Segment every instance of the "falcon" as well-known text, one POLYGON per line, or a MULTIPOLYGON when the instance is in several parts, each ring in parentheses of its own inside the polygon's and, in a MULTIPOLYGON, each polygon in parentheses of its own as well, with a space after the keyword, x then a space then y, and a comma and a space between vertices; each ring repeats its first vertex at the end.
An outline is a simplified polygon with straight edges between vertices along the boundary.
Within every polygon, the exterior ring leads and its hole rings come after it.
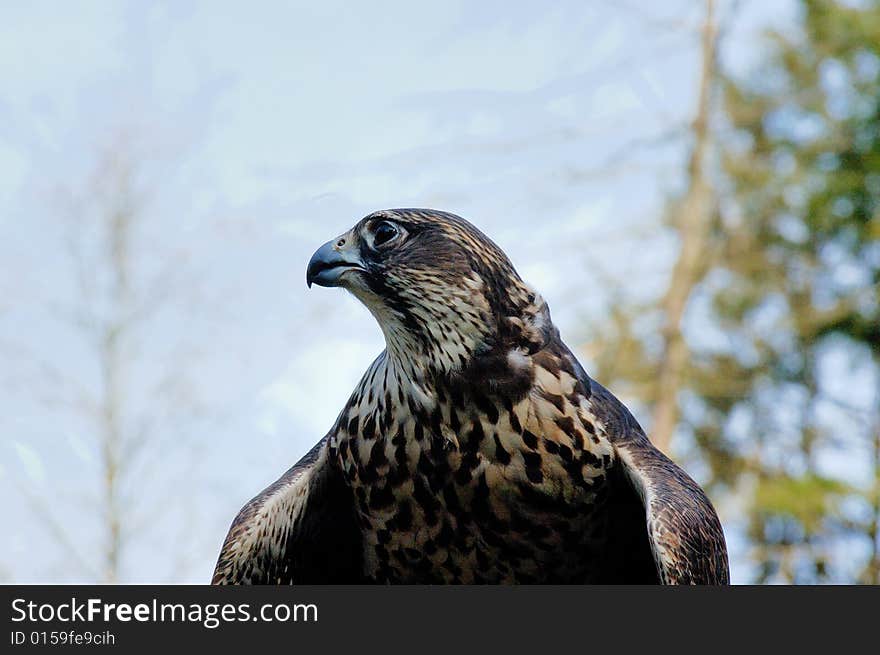
POLYGON ((244 506, 234 520, 220 552, 213 578, 214 584, 440 583, 481 584, 546 583, 728 584, 729 571, 725 540, 717 515, 703 490, 680 468, 652 445, 635 419, 619 400, 588 376, 554 327, 546 301, 521 279, 502 250, 470 223, 453 214, 427 209, 394 209, 372 212, 344 234, 318 248, 307 267, 307 284, 348 289, 371 311, 385 336, 386 348, 368 368, 327 435, 277 481, 244 506))

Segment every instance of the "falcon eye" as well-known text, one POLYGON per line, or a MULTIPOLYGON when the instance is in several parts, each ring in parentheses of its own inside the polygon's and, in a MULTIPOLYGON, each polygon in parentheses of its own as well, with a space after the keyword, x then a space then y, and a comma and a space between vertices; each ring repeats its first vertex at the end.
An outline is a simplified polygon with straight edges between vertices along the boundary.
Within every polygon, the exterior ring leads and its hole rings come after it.
POLYGON ((380 246, 393 240, 399 234, 399 230, 391 223, 383 222, 378 225, 375 230, 373 242, 374 246, 380 246))

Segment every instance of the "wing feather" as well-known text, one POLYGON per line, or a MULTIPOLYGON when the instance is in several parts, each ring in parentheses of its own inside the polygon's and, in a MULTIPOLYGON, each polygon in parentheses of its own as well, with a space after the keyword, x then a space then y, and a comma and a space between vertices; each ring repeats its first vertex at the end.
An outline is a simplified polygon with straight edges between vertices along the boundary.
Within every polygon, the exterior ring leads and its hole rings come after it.
POLYGON ((590 409, 604 425, 605 432, 615 449, 620 465, 617 477, 629 482, 629 488, 617 491, 611 511, 619 514, 611 519, 616 532, 609 547, 609 570, 627 580, 645 581, 643 549, 635 535, 647 535, 648 545, 655 564, 657 581, 666 584, 729 584, 729 563, 723 530, 712 504, 700 486, 672 461, 652 445, 635 419, 622 403, 601 385, 589 378, 573 355, 569 355, 579 379, 590 391, 590 409))
POLYGON ((233 521, 221 550, 211 584, 237 584, 350 583, 359 581, 361 576, 361 545, 350 491, 329 457, 328 434, 278 480, 244 506, 233 521))
POLYGON ((729 566, 723 530, 713 506, 699 485, 672 461, 652 445, 628 410, 601 385, 592 381, 591 405, 595 412, 604 414, 605 428, 615 448, 624 473, 642 504, 650 544, 661 582, 665 584, 729 584, 729 566))

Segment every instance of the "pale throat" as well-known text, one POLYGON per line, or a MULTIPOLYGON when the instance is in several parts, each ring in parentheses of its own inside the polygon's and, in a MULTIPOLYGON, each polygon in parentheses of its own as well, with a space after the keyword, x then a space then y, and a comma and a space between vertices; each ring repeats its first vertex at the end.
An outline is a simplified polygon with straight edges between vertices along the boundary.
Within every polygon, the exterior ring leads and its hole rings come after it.
POLYGON ((497 332, 497 322, 482 291, 483 281, 475 277, 465 277, 456 286, 434 278, 421 279, 418 284, 405 285, 400 295, 403 310, 392 308, 378 298, 360 298, 377 320, 386 341, 386 365, 392 369, 398 378, 414 377, 416 382, 422 382, 433 374, 446 374, 460 370, 491 341, 497 332))
MULTIPOLYGON (((501 338, 502 320, 509 330, 513 318, 523 332, 540 332, 544 320, 549 321, 543 301, 532 295, 533 305, 527 305, 514 317, 496 317, 484 293, 482 280, 470 278, 454 287, 436 280, 436 287, 423 280, 409 285, 390 303, 364 287, 352 290, 378 321, 385 337, 386 349, 367 371, 355 393, 356 399, 340 423, 346 427, 354 418, 360 429, 367 425, 376 425, 376 416, 391 407, 395 417, 402 408, 406 414, 419 410, 431 415, 447 395, 450 377, 473 365, 477 359, 487 355, 497 357, 496 347, 500 345, 510 350, 503 354, 512 372, 519 372, 531 365, 526 353, 520 346, 510 344, 501 338)), ((359 428, 354 428, 348 438, 356 438, 359 428)), ((529 291, 517 287, 524 299, 529 291)))

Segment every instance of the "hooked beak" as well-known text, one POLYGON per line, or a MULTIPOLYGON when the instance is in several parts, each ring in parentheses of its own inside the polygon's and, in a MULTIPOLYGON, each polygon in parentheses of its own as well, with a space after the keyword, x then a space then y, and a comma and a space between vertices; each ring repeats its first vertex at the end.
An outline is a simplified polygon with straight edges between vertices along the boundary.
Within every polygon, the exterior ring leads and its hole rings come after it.
POLYGON ((330 241, 321 246, 313 255, 308 263, 306 281, 309 288, 314 283, 320 286, 329 287, 338 286, 342 284, 341 278, 346 272, 354 270, 365 271, 364 266, 350 236, 346 235, 330 241))

